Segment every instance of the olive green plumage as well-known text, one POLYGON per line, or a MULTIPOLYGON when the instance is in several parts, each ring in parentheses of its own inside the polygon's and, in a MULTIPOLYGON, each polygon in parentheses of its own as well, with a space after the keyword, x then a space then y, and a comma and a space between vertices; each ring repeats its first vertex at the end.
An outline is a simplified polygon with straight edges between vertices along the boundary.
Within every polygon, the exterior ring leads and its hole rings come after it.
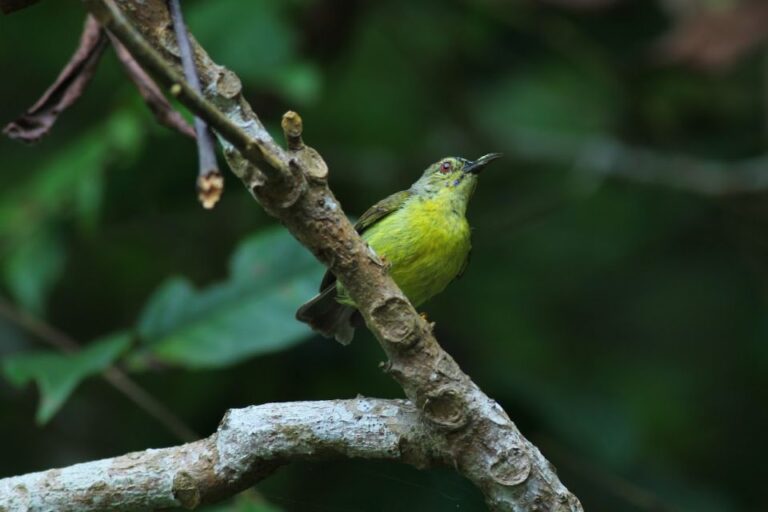
MULTIPOLYGON (((393 194, 373 206, 361 216, 355 227, 365 241, 389 266, 390 275, 413 304, 419 306, 441 291, 453 280, 462 274, 468 262, 471 248, 469 227, 466 217, 466 208, 476 186, 479 173, 490 162, 501 155, 493 153, 474 161, 453 157, 445 158, 431 165, 410 189, 393 194)), ((320 285, 320 293, 297 310, 297 319, 307 323, 326 337, 335 337, 340 343, 349 344, 354 334, 354 328, 362 323, 351 299, 332 273, 327 272, 320 285)))

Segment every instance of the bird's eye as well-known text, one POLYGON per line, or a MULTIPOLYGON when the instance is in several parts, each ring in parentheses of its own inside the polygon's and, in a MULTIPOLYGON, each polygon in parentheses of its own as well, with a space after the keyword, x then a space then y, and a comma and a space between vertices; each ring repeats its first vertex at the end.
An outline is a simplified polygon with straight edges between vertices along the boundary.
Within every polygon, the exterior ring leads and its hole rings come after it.
POLYGON ((444 174, 446 174, 450 171, 451 167, 451 163, 446 161, 447 162, 443 162, 440 167, 440 172, 444 174))

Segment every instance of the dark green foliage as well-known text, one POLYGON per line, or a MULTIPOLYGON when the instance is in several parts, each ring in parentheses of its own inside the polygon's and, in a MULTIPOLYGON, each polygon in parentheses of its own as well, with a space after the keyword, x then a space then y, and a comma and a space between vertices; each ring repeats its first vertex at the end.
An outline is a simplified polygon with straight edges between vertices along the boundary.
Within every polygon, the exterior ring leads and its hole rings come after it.
POLYGON ((127 333, 119 332, 104 339, 95 341, 81 351, 71 354, 63 354, 52 352, 40 352, 20 354, 4 358, 2 364, 2 373, 12 383, 17 386, 22 386, 34 380, 40 389, 41 401, 37 415, 37 421, 41 424, 46 423, 59 409, 81 381, 104 370, 116 360, 130 345, 130 337, 127 333))
POLYGON ((185 278, 169 278, 153 294, 142 312, 138 325, 138 334, 153 359, 193 368, 215 367, 236 363, 248 357, 286 348, 312 335, 307 328, 294 320, 296 304, 314 293, 322 272, 321 266, 286 230, 274 228, 243 240, 231 258, 228 280, 207 287, 199 291, 185 278))
MULTIPOLYGON (((465 275, 425 307, 441 341, 479 385, 502 405, 558 468, 560 476, 591 511, 689 510, 719 512, 761 509, 765 452, 761 440, 768 427, 768 331, 766 295, 768 220, 764 193, 706 197, 645 182, 601 174, 626 145, 646 148, 663 161, 672 152, 726 163, 766 152, 765 50, 759 45, 726 67, 705 72, 678 64, 663 65, 654 48, 676 21, 657 2, 617 1, 614 7, 587 12, 552 6, 556 2, 263 0, 197 0, 184 3, 190 28, 214 59, 242 76, 246 96, 276 134, 281 113, 295 107, 305 119, 305 140, 328 160, 332 187, 347 213, 357 216, 377 201, 411 184, 427 164, 447 154, 475 157, 496 150, 506 155, 483 175, 468 214, 473 230, 473 259, 465 275)), ((0 354, 5 380, 0 381, 0 433, 10 442, 0 461, 0 477, 179 442, 154 421, 92 376, 114 361, 200 433, 212 433, 226 408, 270 401, 400 395, 400 390, 376 368, 383 355, 367 334, 347 348, 314 337, 291 316, 313 293, 323 269, 261 211, 230 174, 222 201, 213 212, 202 211, 195 200, 195 152, 192 143, 156 125, 109 54, 85 96, 36 147, 0 140, 0 277, 5 297, 84 343, 82 351, 68 356, 37 352, 47 347, 6 317, 0 318, 0 354), (35 380, 43 392, 37 420, 47 421, 69 396, 70 400, 44 429, 33 428, 37 397, 21 384, 35 380)), ((480 494, 448 470, 424 473, 388 464, 330 462, 289 467, 258 487, 270 505, 283 510, 483 510, 480 494)), ((0 20, 0 124, 22 112, 56 75, 77 40, 82 11, 48 0, 0 20)), ((246 496, 218 511, 263 510, 260 499, 246 496)), ((727 163, 717 167, 726 175, 739 167, 727 163)))

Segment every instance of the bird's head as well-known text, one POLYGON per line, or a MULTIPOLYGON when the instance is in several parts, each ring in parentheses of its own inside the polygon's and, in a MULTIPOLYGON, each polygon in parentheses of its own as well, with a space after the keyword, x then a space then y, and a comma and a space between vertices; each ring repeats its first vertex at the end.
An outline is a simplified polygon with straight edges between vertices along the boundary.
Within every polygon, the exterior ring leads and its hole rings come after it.
POLYGON ((489 153, 473 161, 458 157, 446 157, 434 163, 427 168, 420 179, 413 185, 412 190, 418 194, 426 194, 431 195, 446 192, 458 197, 468 200, 475 188, 478 176, 490 162, 501 157, 501 153, 489 153))

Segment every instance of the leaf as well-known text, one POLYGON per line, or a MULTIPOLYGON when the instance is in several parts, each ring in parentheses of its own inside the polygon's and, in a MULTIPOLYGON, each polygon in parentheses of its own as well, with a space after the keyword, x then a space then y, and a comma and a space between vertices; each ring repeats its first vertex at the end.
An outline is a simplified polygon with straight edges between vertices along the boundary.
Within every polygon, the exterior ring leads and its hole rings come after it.
POLYGON ((22 387, 32 380, 37 383, 41 396, 36 419, 39 425, 47 423, 60 408, 75 389, 85 378, 103 371, 115 361, 129 346, 131 339, 130 333, 118 332, 95 342, 78 352, 69 354, 61 354, 50 351, 20 354, 4 358, 1 367, 3 375, 15 386, 22 387))
POLYGON ((322 273, 322 268, 309 253, 283 229, 276 228, 264 231, 243 241, 231 257, 229 280, 198 290, 187 278, 173 277, 160 286, 147 303, 138 323, 139 338, 154 357, 166 362, 194 368, 219 367, 234 364, 249 357, 288 348, 311 336, 309 329, 294 319, 295 310, 305 300, 314 294, 322 273))
POLYGON ((61 242, 49 231, 45 231, 34 236, 27 237, 14 246, 6 256, 3 271, 4 277, 10 293, 20 305, 37 315, 42 315, 46 298, 63 270, 66 254, 61 242))
POLYGON ((196 38, 218 60, 228 63, 244 81, 265 84, 275 72, 290 64, 297 57, 298 38, 295 28, 288 18, 287 3, 267 0, 252 0, 248 2, 237 0, 219 0, 215 2, 202 2, 190 7, 186 14, 189 26, 196 38), (237 12, 239 16, 232 16, 232 12, 237 12))
POLYGON ((77 221, 83 229, 95 227, 101 205, 104 185, 103 174, 108 165, 115 161, 124 161, 135 153, 143 138, 136 114, 128 111, 119 111, 109 117, 103 125, 74 141, 51 158, 49 162, 34 172, 26 182, 4 194, 0 201, 0 244, 7 248, 0 256, 0 266, 4 280, 14 298, 24 307, 42 316, 47 297, 63 271, 66 251, 61 239, 52 235, 59 231, 62 221, 77 221))

